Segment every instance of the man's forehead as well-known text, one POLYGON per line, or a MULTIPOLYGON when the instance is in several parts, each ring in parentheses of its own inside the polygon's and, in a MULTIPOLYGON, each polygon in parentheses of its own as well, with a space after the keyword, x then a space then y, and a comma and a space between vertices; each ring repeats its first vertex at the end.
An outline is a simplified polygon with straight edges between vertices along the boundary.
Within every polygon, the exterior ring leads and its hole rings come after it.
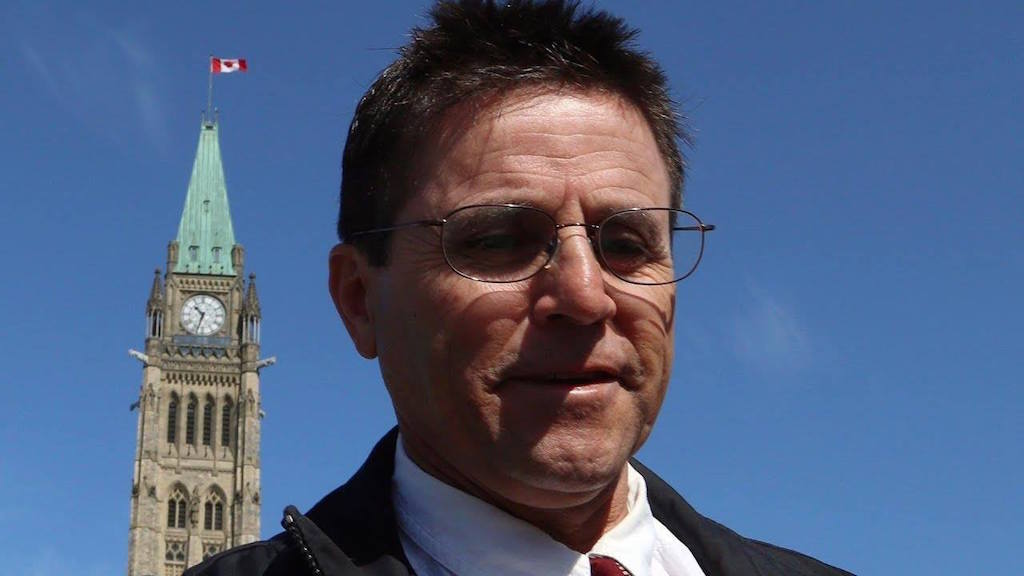
POLYGON ((458 124, 448 123, 449 132, 442 145, 424 146, 417 185, 396 216, 396 221, 441 217, 462 205, 503 203, 525 204, 556 212, 570 195, 598 213, 617 207, 666 206, 671 202, 670 176, 654 137, 641 113, 623 98, 605 92, 549 91, 540 93, 518 94, 494 100, 461 118, 458 124))
POLYGON ((470 132, 480 136, 488 134, 483 128, 500 127, 505 119, 513 117, 519 122, 535 119, 539 122, 548 123, 553 111, 566 117, 593 115, 595 104, 601 105, 601 118, 609 125, 641 125, 647 134, 653 134, 637 107, 620 94, 605 89, 542 85, 526 87, 509 92, 488 95, 455 106, 446 111, 439 120, 437 133, 443 138, 453 142, 470 132))
POLYGON ((530 155, 534 150, 543 147, 548 162, 559 159, 572 160, 580 153, 582 136, 591 138, 607 136, 618 141, 605 153, 622 157, 608 160, 613 164, 618 161, 625 165, 637 163, 637 156, 647 156, 646 160, 663 164, 653 133, 640 111, 627 100, 614 92, 563 88, 531 88, 469 104, 464 104, 450 111, 441 122, 436 139, 427 142, 428 153, 434 156, 430 171, 432 176, 474 177, 482 168, 530 155))

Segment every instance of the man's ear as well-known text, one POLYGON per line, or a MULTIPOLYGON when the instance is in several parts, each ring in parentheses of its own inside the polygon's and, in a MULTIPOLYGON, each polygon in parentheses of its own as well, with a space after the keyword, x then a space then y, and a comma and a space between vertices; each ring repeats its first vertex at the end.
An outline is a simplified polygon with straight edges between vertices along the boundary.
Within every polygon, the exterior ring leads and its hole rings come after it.
POLYGON ((358 352, 364 357, 370 359, 377 356, 376 335, 372 308, 369 302, 368 286, 369 280, 369 266, 364 255, 351 245, 345 244, 338 244, 331 250, 329 258, 329 289, 333 302, 353 341, 358 352))

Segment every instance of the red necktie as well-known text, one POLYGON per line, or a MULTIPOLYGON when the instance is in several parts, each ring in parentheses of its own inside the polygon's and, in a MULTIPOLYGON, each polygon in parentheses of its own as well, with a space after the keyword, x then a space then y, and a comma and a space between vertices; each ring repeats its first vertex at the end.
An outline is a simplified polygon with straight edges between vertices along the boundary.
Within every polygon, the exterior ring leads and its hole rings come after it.
POLYGON ((618 562, 611 557, 599 555, 590 555, 589 557, 591 568, 591 576, 631 576, 630 572, 618 562))

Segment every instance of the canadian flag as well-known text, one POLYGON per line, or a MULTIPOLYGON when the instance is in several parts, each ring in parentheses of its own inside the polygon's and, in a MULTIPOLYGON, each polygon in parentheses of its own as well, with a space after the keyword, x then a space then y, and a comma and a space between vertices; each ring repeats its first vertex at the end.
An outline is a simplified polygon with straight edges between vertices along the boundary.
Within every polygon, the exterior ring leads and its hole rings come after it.
POLYGON ((247 64, 245 59, 226 59, 211 57, 211 73, 217 74, 220 73, 231 73, 239 71, 243 72, 247 71, 247 64))

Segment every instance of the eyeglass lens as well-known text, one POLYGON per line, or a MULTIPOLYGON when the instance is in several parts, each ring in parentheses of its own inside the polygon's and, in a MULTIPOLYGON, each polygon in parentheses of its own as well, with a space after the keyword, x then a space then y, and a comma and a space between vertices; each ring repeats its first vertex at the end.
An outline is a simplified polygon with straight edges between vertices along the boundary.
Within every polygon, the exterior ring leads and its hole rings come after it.
MULTIPOLYGON (((478 280, 493 282, 511 282, 526 279, 540 271, 550 260, 557 244, 556 222, 546 212, 528 207, 506 206, 473 206, 461 209, 449 215, 442 230, 443 248, 449 264, 460 274, 478 280)), ((594 246, 605 268, 618 278, 636 284, 662 284, 676 281, 690 274, 700 258, 703 240, 699 221, 687 212, 671 209, 654 208, 622 211, 602 221, 594 246)))
POLYGON ((501 206, 473 206, 455 212, 447 218, 442 231, 444 250, 450 264, 457 272, 475 279, 496 282, 509 282, 524 279, 536 273, 547 263, 554 247, 555 223, 545 212, 529 208, 501 206))

